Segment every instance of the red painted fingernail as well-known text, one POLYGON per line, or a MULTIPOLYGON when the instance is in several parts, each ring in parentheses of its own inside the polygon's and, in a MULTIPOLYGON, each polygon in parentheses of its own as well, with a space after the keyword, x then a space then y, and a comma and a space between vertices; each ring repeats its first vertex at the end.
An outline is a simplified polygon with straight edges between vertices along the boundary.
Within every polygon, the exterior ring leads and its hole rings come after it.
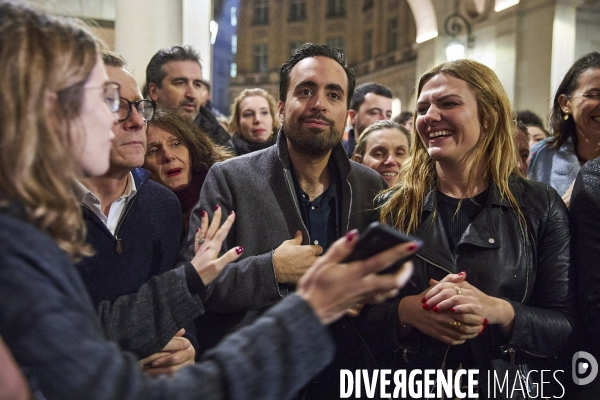
POLYGON ((483 325, 487 325, 488 323, 488 322, 487 318, 484 318, 483 323, 483 325))
POLYGON ((230 211, 229 215, 235 214, 234 213, 233 209, 232 211, 230 211))
POLYGON ((485 329, 485 327, 477 334, 479 335, 483 334, 483 333, 485 329))
POLYGON ((421 301, 421 303, 426 303, 426 301, 427 301, 425 297, 423 297, 421 301))
POLYGON ((453 307, 448 310, 453 313, 456 311, 454 307, 453 307))
POLYGON ((464 271, 460 272, 457 274, 460 276, 464 275, 464 271))
POLYGON ((201 212, 201 217, 207 216, 206 215, 206 213, 203 209, 201 212))
POLYGON ((428 304, 426 303, 423 304, 423 309, 428 310, 429 308, 428 304))
POLYGON ((436 306, 434 306, 432 310, 437 313, 438 311, 438 307, 436 306))
POLYGON ((219 209, 219 205, 216 205, 214 209, 215 211, 219 209))
POLYGON ((350 230, 346 235, 346 239, 347 241, 351 241, 357 236, 358 232, 357 230, 350 230))
POLYGON ((197 226, 195 232, 196 230, 196 233, 201 229, 198 227, 197 226))
POLYGON ((239 255, 244 252, 244 248, 242 246, 238 246, 235 250, 238 255, 239 255))
POLYGON ((418 246, 415 244, 410 244, 412 245, 408 246, 407 250, 410 251, 414 251, 418 249, 418 246))

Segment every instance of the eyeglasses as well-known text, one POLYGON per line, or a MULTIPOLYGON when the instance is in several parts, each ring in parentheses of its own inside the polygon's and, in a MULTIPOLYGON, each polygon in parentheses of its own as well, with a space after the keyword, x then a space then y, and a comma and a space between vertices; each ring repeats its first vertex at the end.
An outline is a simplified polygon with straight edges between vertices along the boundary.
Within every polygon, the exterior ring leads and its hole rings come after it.
POLYGON ((119 122, 123 122, 128 119, 131 115, 132 109, 133 105, 146 123, 150 121, 153 117, 155 111, 156 105, 155 101, 145 99, 133 102, 121 97, 119 103, 118 112, 119 122))
POLYGON ((115 82, 107 82, 100 87, 84 87, 85 90, 94 90, 103 89, 103 94, 104 100, 106 104, 111 112, 117 112, 119 109, 120 89, 120 85, 115 82))

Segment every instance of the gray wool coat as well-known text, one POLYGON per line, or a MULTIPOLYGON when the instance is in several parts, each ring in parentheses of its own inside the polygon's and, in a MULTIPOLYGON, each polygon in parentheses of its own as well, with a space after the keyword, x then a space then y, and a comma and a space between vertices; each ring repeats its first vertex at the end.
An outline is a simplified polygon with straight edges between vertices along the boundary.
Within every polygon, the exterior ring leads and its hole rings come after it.
MULTIPOLYGON (((202 298, 207 313, 197 320, 199 346, 209 348, 216 344, 225 334, 252 322, 267 308, 280 300, 295 288, 276 283, 271 252, 285 241, 293 238, 296 231, 301 230, 303 234, 303 246, 310 243, 308 231, 302 219, 293 181, 285 134, 281 130, 276 144, 269 148, 215 164, 209 171, 201 191, 200 198, 191 215, 189 233, 182 251, 183 259, 191 260, 193 253, 195 228, 200 226, 200 214, 203 209, 211 218, 216 204, 222 207, 224 220, 232 209, 236 214, 236 220, 223 246, 222 252, 236 246, 242 246, 245 250, 241 258, 227 266, 217 279, 209 285, 206 298, 202 298)), ((386 188, 386 183, 376 171, 349 160, 340 143, 331 153, 332 161, 340 173, 341 191, 341 234, 353 229, 362 230, 376 218, 373 208, 373 201, 377 193, 386 188)))

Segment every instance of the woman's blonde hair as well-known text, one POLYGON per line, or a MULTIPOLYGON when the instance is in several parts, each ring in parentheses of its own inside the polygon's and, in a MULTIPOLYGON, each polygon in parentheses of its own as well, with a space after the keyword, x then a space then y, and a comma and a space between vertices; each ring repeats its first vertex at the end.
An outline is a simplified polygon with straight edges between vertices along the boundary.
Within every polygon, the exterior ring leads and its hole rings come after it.
POLYGON ((380 120, 370 125, 362 131, 358 139, 351 159, 357 162, 362 163, 366 150, 367 146, 366 145, 368 136, 372 133, 385 129, 395 129, 399 131, 404 134, 407 139, 409 146, 409 151, 411 142, 411 136, 408 130, 403 126, 393 121, 389 120, 380 120))
POLYGON ((23 207, 26 220, 48 234, 75 260, 82 256, 91 254, 91 249, 85 242, 85 224, 82 217, 80 207, 73 194, 73 183, 79 171, 72 154, 72 137, 78 134, 74 125, 78 118, 84 93, 84 86, 98 58, 98 45, 96 39, 82 27, 71 21, 47 15, 22 4, 10 2, 0 2, 0 9, 0 121, 0 205, 18 204, 23 207))
POLYGON ((231 118, 229 126, 229 132, 231 135, 240 134, 240 129, 239 120, 241 115, 240 104, 246 97, 255 96, 260 96, 266 99, 269 105, 269 110, 273 120, 273 129, 272 136, 276 135, 281 125, 276 111, 276 103, 274 97, 265 90, 260 88, 254 88, 250 89, 246 88, 235 99, 231 106, 231 118))
MULTIPOLYGON (((516 200, 509 187, 509 177, 513 174, 520 175, 518 167, 513 135, 515 130, 510 103, 502 85, 496 75, 489 67, 472 60, 464 59, 443 63, 430 69, 419 79, 417 99, 425 84, 433 77, 441 73, 449 74, 466 82, 477 100, 478 116, 481 128, 481 134, 476 144, 469 154, 466 165, 470 166, 467 184, 467 194, 472 192, 476 175, 483 173, 483 178, 496 184, 502 197, 508 200, 523 222, 523 217, 516 200), (483 172, 477 168, 483 166, 483 172)), ((410 156, 399 171, 402 177, 398 185, 388 190, 389 198, 381 207, 381 220, 391 223, 399 229, 408 232, 415 232, 419 225, 425 197, 433 187, 436 180, 436 169, 435 162, 429 155, 427 149, 421 140, 415 138, 411 147, 410 156)))

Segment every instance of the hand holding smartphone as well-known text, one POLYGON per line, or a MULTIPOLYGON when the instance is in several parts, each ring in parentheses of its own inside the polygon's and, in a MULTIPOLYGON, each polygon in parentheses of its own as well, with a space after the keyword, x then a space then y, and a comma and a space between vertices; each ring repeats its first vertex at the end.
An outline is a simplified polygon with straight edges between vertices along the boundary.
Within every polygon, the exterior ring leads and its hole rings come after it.
MULTIPOLYGON (((409 242, 416 241, 421 247, 422 241, 417 238, 404 234, 393 228, 382 224, 378 222, 372 222, 361 235, 352 253, 342 261, 345 263, 359 260, 363 260, 399 244, 409 242)), ((396 262, 383 270, 379 271, 378 274, 395 273, 399 268, 415 254, 413 254, 405 258, 396 262)))

